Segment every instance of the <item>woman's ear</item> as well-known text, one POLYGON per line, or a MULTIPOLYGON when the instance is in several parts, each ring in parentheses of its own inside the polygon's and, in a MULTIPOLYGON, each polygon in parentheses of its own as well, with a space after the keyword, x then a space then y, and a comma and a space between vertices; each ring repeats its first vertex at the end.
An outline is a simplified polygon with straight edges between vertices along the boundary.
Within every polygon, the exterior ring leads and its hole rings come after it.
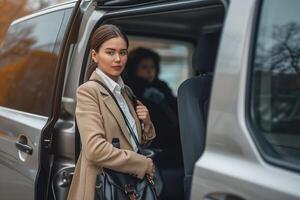
POLYGON ((97 52, 93 49, 92 48, 91 54, 92 58, 95 63, 99 63, 98 62, 97 52))

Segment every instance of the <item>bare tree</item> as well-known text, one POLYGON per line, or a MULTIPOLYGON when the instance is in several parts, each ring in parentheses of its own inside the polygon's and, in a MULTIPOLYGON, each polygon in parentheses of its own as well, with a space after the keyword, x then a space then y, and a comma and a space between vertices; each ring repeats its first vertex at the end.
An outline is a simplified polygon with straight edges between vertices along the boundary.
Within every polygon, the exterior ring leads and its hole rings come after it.
POLYGON ((271 64, 271 69, 280 72, 284 72, 291 71, 289 72, 299 73, 300 51, 300 25, 294 22, 289 23, 281 26, 277 25, 274 26, 272 37, 275 42, 270 52, 271 64))
POLYGON ((264 29, 260 30, 261 35, 265 35, 268 37, 261 37, 257 45, 257 50, 255 63, 256 67, 256 70, 270 70, 274 73, 293 73, 295 74, 300 72, 300 67, 299 69, 300 61, 300 24, 294 22, 290 22, 283 25, 274 25, 271 35, 266 35, 267 33, 264 29))

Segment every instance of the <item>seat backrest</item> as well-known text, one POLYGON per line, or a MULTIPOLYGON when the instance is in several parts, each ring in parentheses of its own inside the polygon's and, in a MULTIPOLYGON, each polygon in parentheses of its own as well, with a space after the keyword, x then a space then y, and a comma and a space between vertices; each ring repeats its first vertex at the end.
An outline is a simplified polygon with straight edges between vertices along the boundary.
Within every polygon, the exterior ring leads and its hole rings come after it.
POLYGON ((178 106, 179 120, 181 143, 182 147, 185 177, 184 183, 186 199, 189 199, 189 196, 194 165, 197 159, 202 155, 205 146, 206 126, 208 109, 212 80, 212 74, 214 67, 218 46, 220 33, 209 33, 201 36, 194 51, 193 58, 193 67, 198 76, 188 79, 181 84, 178 90, 178 106))

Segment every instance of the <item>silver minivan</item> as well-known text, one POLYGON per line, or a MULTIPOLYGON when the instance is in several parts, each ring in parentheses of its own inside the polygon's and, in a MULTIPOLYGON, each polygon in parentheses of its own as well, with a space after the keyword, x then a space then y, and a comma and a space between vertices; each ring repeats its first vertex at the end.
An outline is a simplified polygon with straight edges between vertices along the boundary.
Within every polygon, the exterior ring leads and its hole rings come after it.
POLYGON ((162 123, 163 110, 160 104, 149 111, 157 129, 157 138, 152 147, 157 154, 156 162, 161 172, 164 183, 162 199, 167 200, 233 200, 300 199, 300 133, 300 31, 299 0, 104 0, 79 0, 65 3, 42 10, 14 21, 9 28, 0 51, 0 199, 49 199, 62 200, 66 199, 81 146, 75 118, 76 88, 87 80, 86 74, 90 61, 89 40, 94 30, 102 24, 112 23, 118 25, 128 34, 130 42, 130 50, 140 46, 152 49, 161 55, 161 66, 159 78, 167 84, 177 100, 176 124, 162 123))

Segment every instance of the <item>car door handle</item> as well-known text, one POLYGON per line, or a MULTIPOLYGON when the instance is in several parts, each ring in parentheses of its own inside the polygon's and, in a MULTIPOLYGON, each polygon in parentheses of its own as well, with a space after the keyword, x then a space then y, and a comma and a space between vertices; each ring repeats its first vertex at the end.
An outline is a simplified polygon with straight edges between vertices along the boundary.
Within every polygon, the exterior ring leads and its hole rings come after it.
POLYGON ((25 144, 21 141, 16 141, 16 146, 19 150, 31 155, 33 151, 33 149, 30 145, 26 144, 25 144))

